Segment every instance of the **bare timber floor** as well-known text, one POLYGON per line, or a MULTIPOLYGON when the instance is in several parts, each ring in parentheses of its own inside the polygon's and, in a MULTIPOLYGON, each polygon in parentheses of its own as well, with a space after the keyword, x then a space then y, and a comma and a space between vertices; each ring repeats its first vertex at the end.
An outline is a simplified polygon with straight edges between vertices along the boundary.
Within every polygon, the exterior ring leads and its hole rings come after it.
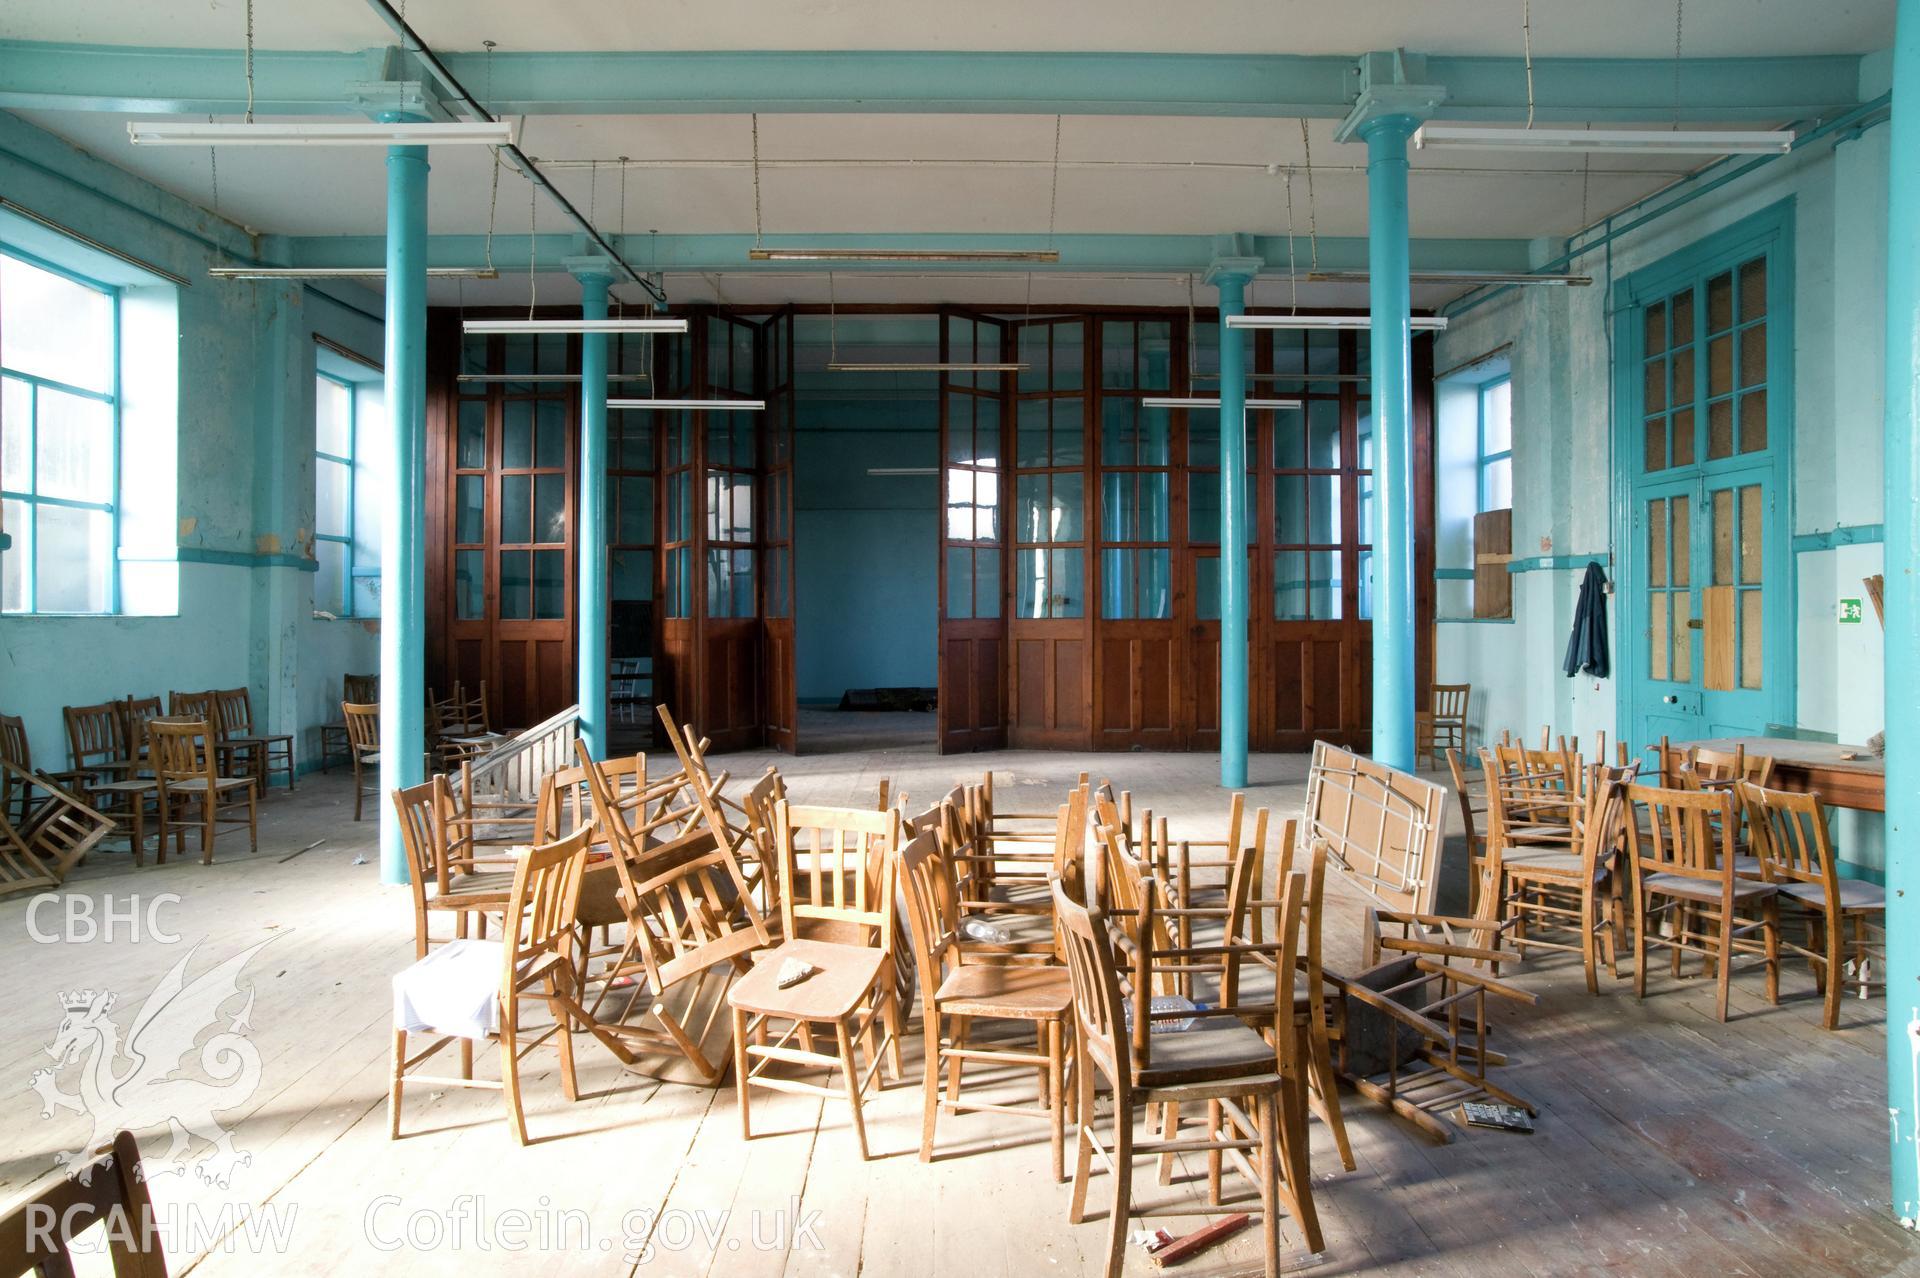
MULTIPOLYGON (((494 1092, 414 1093, 397 1144, 386 1137, 391 975, 412 958, 408 891, 378 884, 373 822, 353 823, 350 785, 336 771, 264 804, 260 851, 229 835, 211 868, 186 859, 135 870, 123 853, 96 853, 65 895, 92 905, 92 939, 79 904, 0 898, 5 1037, 0 1062, 0 1195, 11 1199, 88 1136, 91 1119, 64 1107, 45 1117, 33 1075, 49 1067, 62 1094, 104 1061, 88 1033, 65 1067, 51 1059, 67 991, 113 991, 117 1033, 183 956, 188 981, 264 941, 238 979, 254 996, 246 1034, 261 1058, 257 1087, 221 1116, 237 1157, 225 1190, 189 1169, 154 1176, 174 1275, 367 1274, 913 1275, 934 1278, 1098 1274, 1105 1250, 1109 1179, 1095 1175, 1088 1224, 1067 1224, 1068 1187, 1050 1181, 1043 1123, 999 1114, 942 1115, 935 1161, 919 1163, 919 1016, 912 1021, 904 1078, 871 1100, 866 1114, 874 1161, 860 1163, 844 1103, 758 1092, 754 1141, 742 1143, 731 1082, 716 1091, 629 1074, 587 1037, 578 1041, 583 1100, 565 1103, 551 1052, 531 1057, 524 1084, 534 1145, 514 1145, 494 1092), (111 939, 100 935, 109 902, 120 912, 111 939), (143 917, 139 936, 123 917, 136 897, 143 917)), ((1328 1244, 1316 1257, 1286 1224, 1287 1272, 1317 1275, 1873 1275, 1920 1272, 1920 1247, 1889 1214, 1882 1002, 1846 1001, 1841 1031, 1824 1033, 1806 967, 1787 967, 1780 1008, 1765 1004, 1759 973, 1736 978, 1732 1023, 1714 1021, 1709 986, 1657 972, 1642 1003, 1625 980, 1588 997, 1573 959, 1553 954, 1517 970, 1541 1005, 1495 1011, 1507 1085, 1542 1108, 1533 1136, 1473 1131, 1442 1147, 1350 1093, 1344 1099, 1359 1170, 1342 1172, 1325 1129, 1314 1124, 1315 1193, 1328 1244)), ((868 804, 883 774, 924 802, 991 766, 1003 808, 1050 809, 1081 768, 1111 778, 1193 837, 1217 837, 1226 811, 1211 755, 1010 753, 942 758, 927 748, 780 759, 792 793, 808 802, 868 804)), ((1304 797, 1304 756, 1256 756, 1249 803, 1291 812, 1304 797)), ((1259 1272, 1257 1228, 1180 1267, 1201 1276, 1259 1272)), ((1336 880, 1326 943, 1333 966, 1354 949, 1359 897, 1336 880)), ((1143 1201, 1204 1192, 1204 1179, 1163 1191, 1143 1159, 1135 1177, 1143 1201)), ((240 997, 184 1029, 229 1030, 240 997)), ((735 779, 755 776, 771 756, 725 756, 735 779)), ((159 1124, 140 1133, 150 1161, 169 1145, 159 1124)), ((1199 1221, 1146 1216, 1132 1227, 1196 1228, 1199 1221)), ((1157 1273, 1143 1252, 1128 1250, 1127 1274, 1157 1273)), ((1030 1095, 1030 1074, 1007 1079, 1005 1099, 1030 1095)), ((480 1051, 476 1074, 497 1078, 497 1051, 480 1051)))

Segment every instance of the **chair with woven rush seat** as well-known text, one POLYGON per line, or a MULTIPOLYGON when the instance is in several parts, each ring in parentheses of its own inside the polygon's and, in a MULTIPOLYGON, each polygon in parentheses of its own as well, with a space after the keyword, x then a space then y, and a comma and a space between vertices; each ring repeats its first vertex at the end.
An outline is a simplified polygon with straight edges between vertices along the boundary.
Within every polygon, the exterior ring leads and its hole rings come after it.
POLYGON ((377 793, 379 785, 380 735, 380 709, 378 705, 342 702, 342 710, 347 729, 355 790, 354 821, 362 820, 364 796, 371 791, 377 793), (368 779, 369 771, 372 777, 370 786, 368 779))
POLYGON ((1838 1029, 1843 972, 1854 969, 1851 982, 1866 996, 1868 963, 1875 957, 1868 940, 1868 928, 1884 924, 1886 893, 1881 885, 1840 875, 1823 804, 1816 793, 1786 793, 1742 780, 1736 786, 1763 879, 1777 885, 1779 902, 1794 909, 1808 924, 1807 944, 1780 943, 1789 951, 1807 959, 1824 999, 1823 1025, 1828 1030, 1838 1029))
POLYGON ((1418 715, 1416 757, 1425 756, 1430 767, 1438 767, 1440 759, 1450 750, 1464 753, 1466 749, 1467 715, 1471 691, 1471 684, 1434 684, 1431 689, 1430 709, 1418 715))
POLYGON ((573 996, 572 939, 590 832, 583 828, 559 843, 530 848, 519 858, 506 904, 504 932, 501 940, 457 939, 440 946, 394 977, 394 1024, 389 1086, 390 1139, 399 1139, 403 1093, 410 1086, 501 1089, 511 1130, 520 1145, 529 1143, 520 1090, 521 1060, 534 1048, 550 1040, 559 1052, 563 1093, 569 1102, 578 1099, 571 1031, 584 1015, 573 996), (470 1043, 497 1036, 501 1053, 501 1081, 422 1076, 411 1071, 452 1041, 470 1043), (554 1023, 521 1042, 520 1012, 524 1003, 545 1003, 554 1023), (409 1055, 408 1040, 412 1034, 432 1034, 435 1040, 420 1053, 409 1055))
POLYGON ((798 806, 782 800, 774 806, 783 939, 729 990, 736 1082, 743 1138, 751 1138, 750 1091, 756 1087, 831 1098, 833 1089, 767 1073, 776 1062, 839 1070, 862 1157, 869 1157, 861 1098, 883 1063, 872 1038, 875 1025, 884 1021, 891 1075, 899 1077, 901 1016, 891 951, 895 929, 893 857, 898 851, 901 819, 897 809, 878 811, 798 806), (811 1050, 811 1026, 832 1025, 835 1053, 811 1050), (781 971, 790 960, 814 969, 795 984, 781 988, 781 971), (864 1074, 858 1069, 854 1040, 864 1040, 869 1061, 864 1074), (763 1042, 766 1032, 785 1025, 776 1042, 763 1042), (798 1035, 803 1040, 800 1049, 787 1045, 798 1035))
POLYGON ((148 766, 143 757, 144 734, 137 740, 129 734, 122 703, 112 702, 92 706, 64 707, 63 713, 69 744, 70 770, 60 775, 93 809, 111 820, 114 832, 124 837, 137 865, 144 864, 145 818, 155 797, 156 783, 137 774, 148 766))
MULTIPOLYGON (((323 773, 329 772, 331 760, 336 756, 351 757, 351 748, 345 716, 338 720, 322 724, 320 728, 319 766, 323 773)), ((375 704, 379 698, 379 678, 377 674, 363 675, 348 674, 343 676, 342 702, 357 704, 375 704)))
POLYGON ((469 860, 456 865, 455 836, 448 822, 454 807, 445 776, 438 773, 421 784, 396 790, 391 795, 407 855, 415 918, 416 958, 424 958, 432 946, 468 936, 470 922, 479 922, 478 935, 486 935, 485 918, 503 913, 507 906, 516 860, 504 857, 491 865, 479 866, 469 860), (429 925, 434 914, 454 915, 455 938, 432 937, 429 925))
POLYGON ((1064 1179, 1064 1100, 1065 1038, 1071 1027, 1072 989, 1065 968, 981 960, 972 954, 961 932, 960 894, 951 850, 940 846, 938 831, 925 831, 910 841, 897 857, 899 890, 904 893, 915 968, 923 1004, 925 1065, 920 1161, 931 1162, 939 1110, 1039 1114, 1049 1118, 1054 1180, 1064 1179), (1032 1067, 1038 1071, 1040 1104, 1037 1109, 966 1100, 960 1093, 964 1066, 969 1060, 1032 1067), (970 1044, 966 1033, 975 1019, 1019 1022, 1033 1027, 1044 1039, 1044 1053, 970 1044), (943 1073, 947 1081, 947 1096, 940 1095, 943 1073))
POLYGON ((1729 790, 1676 790, 1630 784, 1626 798, 1637 808, 1645 807, 1650 818, 1645 827, 1636 819, 1627 822, 1635 930, 1635 996, 1645 997, 1648 946, 1669 948, 1674 976, 1679 977, 1683 953, 1700 953, 1717 972, 1716 1016, 1722 1023, 1727 1020, 1731 971, 1736 954, 1762 955, 1766 963, 1768 1001, 1778 1003, 1778 920, 1775 884, 1739 875, 1734 850, 1739 821, 1735 795, 1729 790), (1663 936, 1654 929, 1662 921, 1671 923, 1671 933, 1663 936), (1759 918, 1740 919, 1740 910, 1759 910, 1759 918))
POLYGON ((211 695, 219 721, 222 743, 230 748, 243 749, 253 764, 252 773, 260 785, 263 794, 271 787, 273 774, 284 773, 289 793, 295 788, 294 737, 290 734, 263 734, 256 731, 248 688, 215 690, 211 695))
POLYGON ((251 851, 258 851, 257 798, 254 778, 223 776, 218 768, 217 734, 207 719, 153 719, 148 726, 153 771, 158 787, 160 817, 160 859, 164 859, 166 841, 170 832, 176 839, 176 850, 184 851, 184 833, 190 826, 200 829, 201 864, 211 864, 219 826, 246 824, 251 851))

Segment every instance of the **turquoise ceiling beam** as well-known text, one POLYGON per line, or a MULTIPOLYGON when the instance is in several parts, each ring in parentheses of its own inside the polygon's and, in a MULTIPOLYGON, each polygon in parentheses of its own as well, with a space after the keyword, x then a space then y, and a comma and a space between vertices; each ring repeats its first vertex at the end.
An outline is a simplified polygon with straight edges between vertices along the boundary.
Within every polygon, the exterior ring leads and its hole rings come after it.
MULTIPOLYGON (((489 82, 484 53, 446 53, 442 61, 500 114, 832 113, 837 112, 1104 114, 1343 118, 1359 91, 1358 57, 1160 53, 854 52, 629 52, 495 53, 489 82)), ((244 58, 240 50, 162 49, 0 41, 0 108, 236 115, 245 109, 244 58)), ((1815 116, 1859 101, 1859 58, 1851 55, 1734 59, 1687 59, 1681 64, 1677 97, 1682 117, 1696 121, 1781 121, 1815 116)), ((1674 63, 1667 59, 1536 59, 1535 118, 1540 121, 1663 121, 1675 110, 1674 63)), ((265 114, 354 113, 350 85, 381 78, 386 49, 349 52, 258 51, 255 70, 256 111, 265 114)), ((1519 57, 1428 57, 1426 78, 1449 89, 1449 101, 1435 118, 1518 121, 1527 113, 1526 77, 1519 57)))
MULTIPOLYGON (((1010 275, 1072 271, 1179 273, 1204 274, 1214 256, 1212 236, 1080 234, 1010 236, 967 234, 782 235, 765 237, 764 248, 852 247, 927 251, 1055 248, 1061 254, 1058 265, 938 263, 753 262, 747 257, 756 240, 748 234, 635 235, 609 237, 623 256, 640 272, 818 273, 996 271, 1010 275)), ((1414 239, 1410 248, 1414 270, 1528 271, 1528 241, 1513 239, 1414 239)), ((306 267, 367 266, 383 260, 384 242, 378 235, 353 237, 295 237, 284 240, 288 265, 306 267)), ((484 235, 434 235, 428 242, 428 264, 433 267, 478 267, 489 261, 484 235)), ((1368 260, 1365 237, 1320 237, 1318 266, 1331 270, 1365 269, 1368 260)), ((533 259, 541 271, 563 272, 565 259, 578 253, 577 236, 544 233, 535 240, 533 259)), ((492 261, 503 272, 525 271, 529 261, 527 235, 496 235, 492 261)), ((1286 236, 1246 237, 1268 272, 1286 272, 1290 260, 1286 236)), ((1304 273, 1312 262, 1309 239, 1296 236, 1292 261, 1304 273)))

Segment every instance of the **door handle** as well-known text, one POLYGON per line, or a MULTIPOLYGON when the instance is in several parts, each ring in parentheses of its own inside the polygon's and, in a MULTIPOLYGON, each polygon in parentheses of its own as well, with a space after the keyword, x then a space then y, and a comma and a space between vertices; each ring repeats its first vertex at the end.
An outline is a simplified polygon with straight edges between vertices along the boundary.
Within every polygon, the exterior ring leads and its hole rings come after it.
POLYGON ((1704 618, 1693 618, 1688 620, 1687 625, 1689 629, 1700 630, 1704 628, 1704 618))
POLYGON ((1677 695, 1670 694, 1663 697, 1664 704, 1677 704, 1678 700, 1677 695))

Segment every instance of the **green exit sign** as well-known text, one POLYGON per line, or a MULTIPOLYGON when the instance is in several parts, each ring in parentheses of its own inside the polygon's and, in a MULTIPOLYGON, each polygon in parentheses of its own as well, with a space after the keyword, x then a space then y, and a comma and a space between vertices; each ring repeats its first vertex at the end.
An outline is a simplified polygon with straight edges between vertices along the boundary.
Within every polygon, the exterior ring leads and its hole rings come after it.
POLYGON ((1839 622, 1845 624, 1856 624, 1863 622, 1863 611, 1862 600, 1858 598, 1844 598, 1839 601, 1839 622))

